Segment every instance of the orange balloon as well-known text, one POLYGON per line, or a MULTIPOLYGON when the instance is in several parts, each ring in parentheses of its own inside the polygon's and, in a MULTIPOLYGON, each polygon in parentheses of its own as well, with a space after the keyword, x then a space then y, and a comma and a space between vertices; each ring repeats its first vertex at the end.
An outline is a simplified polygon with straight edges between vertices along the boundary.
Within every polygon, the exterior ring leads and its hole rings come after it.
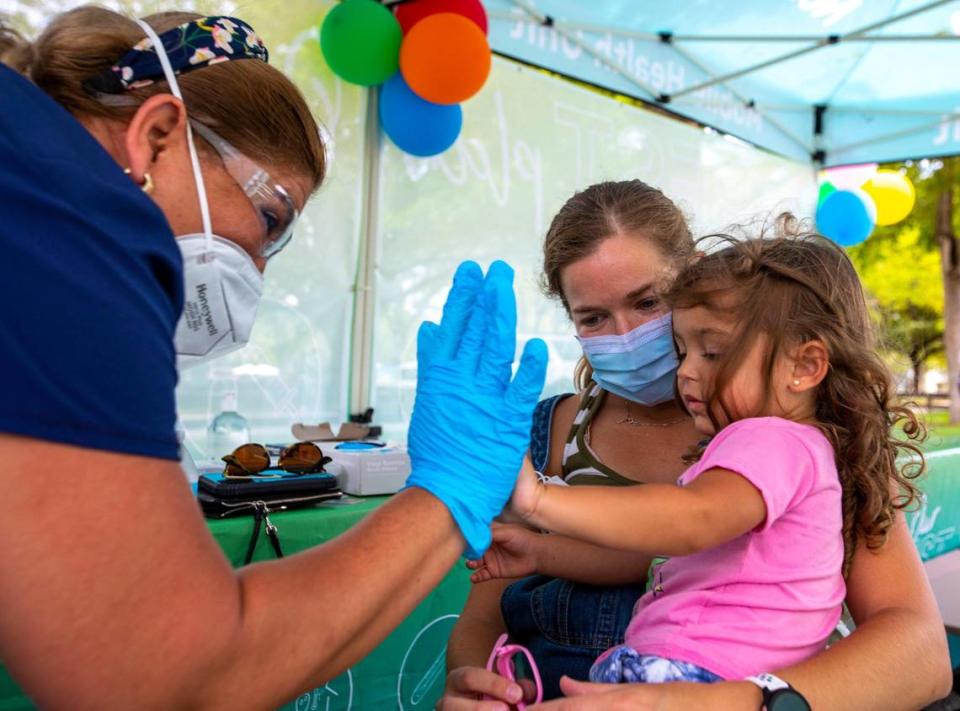
POLYGON ((462 15, 453 13, 439 13, 422 19, 410 29, 404 38, 400 51, 400 69, 409 87, 424 100, 439 104, 457 104, 476 94, 486 81, 491 65, 491 52, 486 36, 476 24, 462 15))

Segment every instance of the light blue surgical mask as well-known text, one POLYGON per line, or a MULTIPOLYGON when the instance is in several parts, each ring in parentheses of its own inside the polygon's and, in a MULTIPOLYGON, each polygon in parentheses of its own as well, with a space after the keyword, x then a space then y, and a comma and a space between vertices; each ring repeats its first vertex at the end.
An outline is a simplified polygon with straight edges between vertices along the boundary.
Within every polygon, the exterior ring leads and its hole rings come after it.
POLYGON ((644 406, 654 406, 671 400, 674 396, 674 382, 678 363, 675 352, 672 333, 672 318, 670 313, 643 324, 624 335, 615 335, 579 338, 584 354, 594 371, 593 378, 603 389, 644 406))

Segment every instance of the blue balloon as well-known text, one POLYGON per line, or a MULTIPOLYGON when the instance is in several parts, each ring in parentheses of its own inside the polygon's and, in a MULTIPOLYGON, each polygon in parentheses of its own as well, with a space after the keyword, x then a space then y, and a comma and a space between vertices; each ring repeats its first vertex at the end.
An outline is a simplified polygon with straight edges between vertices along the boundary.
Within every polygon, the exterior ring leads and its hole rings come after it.
POLYGON ((816 221, 819 232, 843 246, 851 246, 863 241, 871 234, 875 224, 875 210, 871 210, 864 200, 871 200, 868 196, 845 190, 839 190, 828 195, 821 204, 816 213, 816 221))
POLYGON ((415 95, 398 71, 381 88, 379 109, 381 125, 388 136, 400 149, 415 156, 426 157, 442 153, 455 142, 462 128, 462 108, 458 105, 440 105, 429 102, 415 95))

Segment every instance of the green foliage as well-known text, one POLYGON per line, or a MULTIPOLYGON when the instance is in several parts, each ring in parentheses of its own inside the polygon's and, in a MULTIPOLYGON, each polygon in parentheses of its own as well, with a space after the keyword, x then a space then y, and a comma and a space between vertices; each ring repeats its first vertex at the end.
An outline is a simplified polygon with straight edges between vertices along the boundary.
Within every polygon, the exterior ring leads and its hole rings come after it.
POLYGON ((939 252, 925 240, 916 226, 910 226, 891 233, 875 235, 863 243, 848 250, 868 291, 873 295, 881 309, 898 313, 917 311, 942 314, 943 296, 939 252))
POLYGON ((878 324, 885 347, 908 359, 915 369, 923 366, 929 356, 942 351, 943 317, 943 294, 939 252, 924 241, 917 227, 906 227, 897 232, 876 235, 849 250, 870 298, 874 316, 878 324))
POLYGON ((880 327, 883 340, 892 360, 908 359, 915 370, 921 369, 932 356, 942 363, 944 321, 943 316, 943 283, 941 273, 940 254, 935 235, 937 203, 947 182, 954 179, 955 159, 930 160, 883 166, 887 168, 904 170, 916 187, 918 204, 903 222, 887 227, 878 227, 868 240, 848 250, 869 295, 874 316, 880 327))

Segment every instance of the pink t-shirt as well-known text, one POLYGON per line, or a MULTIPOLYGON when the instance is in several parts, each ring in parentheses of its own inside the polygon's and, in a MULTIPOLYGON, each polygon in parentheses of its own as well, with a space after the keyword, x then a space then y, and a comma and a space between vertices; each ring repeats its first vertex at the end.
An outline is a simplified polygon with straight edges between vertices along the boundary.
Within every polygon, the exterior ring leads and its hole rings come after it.
POLYGON ((639 599, 626 634, 626 643, 639 652, 696 664, 726 679, 737 679, 794 664, 819 652, 839 619, 846 588, 841 573, 843 557, 841 491, 832 445, 817 428, 774 417, 744 419, 727 426, 710 442, 699 462, 686 471, 677 482, 682 486, 690 483, 704 471, 717 467, 734 471, 753 483, 765 501, 767 517, 756 529, 717 547, 688 556, 671 558, 654 570, 654 588, 639 599))

